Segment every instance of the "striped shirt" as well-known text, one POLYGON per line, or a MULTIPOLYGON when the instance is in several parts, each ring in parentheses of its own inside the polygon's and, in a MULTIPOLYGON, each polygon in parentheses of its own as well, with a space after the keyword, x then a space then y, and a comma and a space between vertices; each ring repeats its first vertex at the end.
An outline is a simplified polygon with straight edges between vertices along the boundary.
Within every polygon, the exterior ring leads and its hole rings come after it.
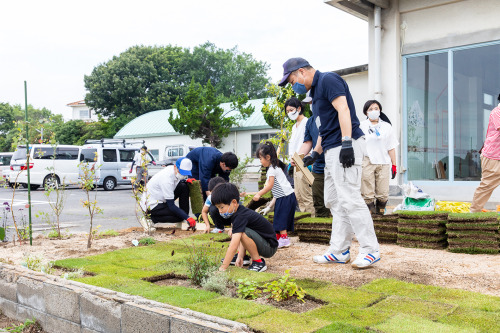
POLYGON ((294 191, 290 183, 286 177, 283 171, 280 167, 276 167, 270 166, 267 172, 267 179, 272 176, 274 177, 274 184, 272 190, 273 197, 278 198, 287 196, 295 192, 294 191))

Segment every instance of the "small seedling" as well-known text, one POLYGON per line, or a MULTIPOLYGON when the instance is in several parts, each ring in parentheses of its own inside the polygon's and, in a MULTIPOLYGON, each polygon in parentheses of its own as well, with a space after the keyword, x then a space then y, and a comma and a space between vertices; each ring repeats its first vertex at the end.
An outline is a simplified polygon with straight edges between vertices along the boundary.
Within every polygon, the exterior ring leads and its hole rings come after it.
POLYGON ((262 290, 259 287, 257 282, 248 280, 246 279, 238 279, 237 282, 239 283, 237 287, 237 294, 239 298, 248 299, 254 299, 258 298, 262 294, 262 290))
POLYGON ((291 278, 289 274, 289 270, 286 270, 284 276, 277 280, 270 282, 265 285, 264 292, 267 292, 271 295, 268 296, 278 302, 284 301, 289 299, 295 295, 299 301, 305 302, 304 298, 306 294, 304 290, 295 283, 295 279, 291 278))

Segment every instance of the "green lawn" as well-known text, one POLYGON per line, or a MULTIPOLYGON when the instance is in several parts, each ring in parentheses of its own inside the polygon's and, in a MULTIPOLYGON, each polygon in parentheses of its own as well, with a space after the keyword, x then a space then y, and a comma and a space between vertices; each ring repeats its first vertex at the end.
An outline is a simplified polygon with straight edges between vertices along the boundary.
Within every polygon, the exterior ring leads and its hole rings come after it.
MULTIPOLYGON (((214 253, 223 253, 227 235, 195 235, 185 240, 178 239, 167 243, 159 243, 145 247, 133 247, 84 258, 60 260, 54 264, 69 269, 80 269, 96 275, 76 279, 77 281, 135 295, 244 323, 254 330, 262 332, 391 332, 500 332, 500 298, 467 291, 414 284, 392 279, 379 279, 356 289, 337 285, 324 281, 298 278, 297 283, 311 296, 325 302, 324 306, 302 313, 295 313, 250 301, 231 298, 204 290, 177 286, 160 286, 146 281, 147 278, 172 273, 185 276, 188 272, 185 262, 189 258, 192 246, 201 247, 214 253)), ((245 278, 263 283, 277 278, 275 274, 250 272, 240 268, 231 268, 228 272, 229 280, 245 278)))

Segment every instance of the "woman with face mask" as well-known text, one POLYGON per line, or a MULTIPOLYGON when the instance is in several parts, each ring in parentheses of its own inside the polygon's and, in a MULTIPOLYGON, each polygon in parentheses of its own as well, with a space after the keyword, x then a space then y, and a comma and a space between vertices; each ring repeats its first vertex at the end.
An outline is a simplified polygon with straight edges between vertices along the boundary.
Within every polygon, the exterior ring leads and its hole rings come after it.
POLYGON ((361 193, 371 213, 376 214, 383 215, 389 196, 389 177, 391 174, 393 180, 397 174, 395 149, 398 143, 390 122, 386 115, 382 111, 382 106, 377 100, 368 100, 363 107, 363 112, 368 118, 360 123, 360 127, 365 134, 367 155, 364 158, 362 168, 361 193))
MULTIPOLYGON (((301 147, 304 141, 306 125, 308 118, 303 115, 304 109, 302 103, 299 99, 292 97, 285 102, 285 110, 290 120, 294 121, 291 136, 289 142, 288 149, 290 161, 295 152, 299 153, 301 147)), ((312 217, 315 217, 315 212, 312 194, 312 189, 303 174, 299 169, 295 167, 294 174, 294 191, 301 212, 308 212, 312 214, 312 217)))

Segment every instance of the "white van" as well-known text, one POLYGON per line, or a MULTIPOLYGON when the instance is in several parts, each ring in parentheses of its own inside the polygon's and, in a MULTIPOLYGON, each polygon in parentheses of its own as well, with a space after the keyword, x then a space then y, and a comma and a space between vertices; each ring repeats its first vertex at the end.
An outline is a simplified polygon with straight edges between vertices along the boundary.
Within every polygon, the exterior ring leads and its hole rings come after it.
MULTIPOLYGON (((78 183, 79 170, 78 165, 80 163, 79 158, 81 147, 72 145, 57 145, 55 153, 53 145, 43 144, 30 145, 30 162, 29 164, 31 189, 36 190, 41 186, 45 187, 58 186, 59 184, 74 185, 78 183)), ((10 164, 9 180, 11 184, 19 184, 27 187, 26 145, 19 145, 13 155, 10 164)))
POLYGON ((10 171, 10 162, 12 157, 14 153, 12 152, 4 152, 0 153, 0 169, 2 174, 2 178, 1 178, 4 182, 8 181, 8 179, 10 171))
POLYGON ((117 185, 131 185, 130 180, 123 179, 121 175, 121 170, 129 165, 133 160, 136 152, 138 152, 145 141, 131 141, 108 139, 101 140, 87 140, 82 147, 80 161, 92 163, 96 162, 97 168, 95 174, 98 188, 102 186, 104 190, 109 191, 113 190, 117 185), (97 153, 97 161, 94 160, 97 153))

